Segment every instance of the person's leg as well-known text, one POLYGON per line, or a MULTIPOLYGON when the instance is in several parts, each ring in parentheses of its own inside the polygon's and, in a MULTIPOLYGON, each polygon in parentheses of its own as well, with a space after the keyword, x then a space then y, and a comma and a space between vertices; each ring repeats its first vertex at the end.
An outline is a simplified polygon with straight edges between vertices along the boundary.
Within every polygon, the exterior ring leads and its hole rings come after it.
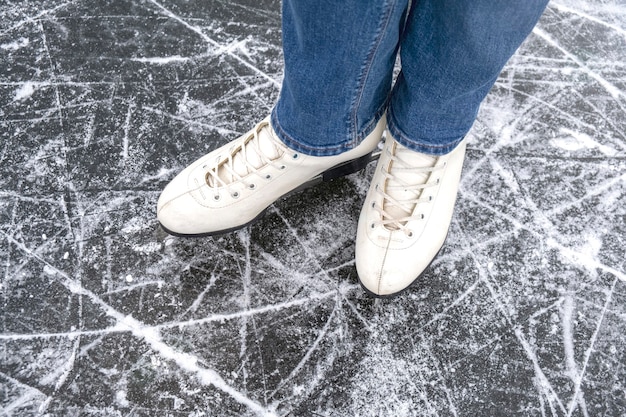
POLYGON ((471 1, 449 0, 419 0, 412 11, 401 44, 402 70, 395 85, 388 113, 388 122, 390 131, 399 143, 419 152, 440 155, 450 152, 469 130, 475 119, 480 104, 496 80, 504 65, 531 31, 545 8, 548 0, 475 0, 471 1))
POLYGON ((364 167, 380 139, 385 126, 384 109, 389 91, 401 24, 406 0, 285 1, 283 18, 285 74, 280 98, 271 116, 243 136, 195 161, 170 182, 160 196, 157 206, 157 217, 165 230, 174 235, 193 236, 220 234, 241 228, 260 217, 266 208, 283 195, 311 184, 349 173, 364 167))
POLYGON ((503 66, 534 27, 548 0, 509 1, 495 0, 418 0, 411 12, 401 42, 402 69, 394 88, 387 115, 389 133, 359 220, 356 251, 356 264, 360 282, 372 294, 382 296, 397 294, 416 280, 440 250, 446 237, 451 220, 465 152, 465 144, 462 140, 474 121, 480 104, 495 81, 503 66))
POLYGON ((392 74, 398 48, 399 36, 408 0, 324 0, 310 1, 284 0, 283 5, 283 45, 285 64, 284 77, 280 97, 272 113, 272 124, 279 138, 289 147, 306 154, 319 156, 338 154, 354 147, 370 132, 384 113, 391 86, 392 74))

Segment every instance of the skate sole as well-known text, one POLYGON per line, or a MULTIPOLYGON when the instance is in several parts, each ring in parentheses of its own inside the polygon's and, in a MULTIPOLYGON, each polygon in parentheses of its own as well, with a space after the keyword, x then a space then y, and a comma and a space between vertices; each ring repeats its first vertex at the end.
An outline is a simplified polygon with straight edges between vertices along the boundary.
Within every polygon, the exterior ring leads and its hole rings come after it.
MULTIPOLYGON (((274 202, 306 189, 316 186, 323 182, 327 182, 359 171, 365 168, 369 163, 378 159, 380 155, 379 151, 370 153, 358 158, 344 162, 333 167, 328 170, 321 173, 306 182, 277 198, 274 202)), ((244 228, 258 221, 264 216, 271 204, 265 208, 253 219, 241 225, 235 227, 208 232, 195 234, 183 234, 172 231, 165 227, 159 222, 160 227, 167 233, 173 236, 188 238, 198 238, 221 235, 233 232, 244 228)))

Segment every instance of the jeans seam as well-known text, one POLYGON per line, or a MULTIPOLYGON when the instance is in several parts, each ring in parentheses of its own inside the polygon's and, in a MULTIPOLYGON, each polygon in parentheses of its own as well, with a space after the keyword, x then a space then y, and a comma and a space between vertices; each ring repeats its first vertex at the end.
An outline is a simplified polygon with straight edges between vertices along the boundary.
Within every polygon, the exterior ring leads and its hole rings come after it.
MULTIPOLYGON (((376 33, 375 38, 370 48, 364 63, 361 69, 357 84, 356 92, 351 106, 352 108, 349 125, 351 130, 355 133, 355 137, 348 144, 350 147, 355 146, 367 135, 371 125, 375 124, 382 115, 381 108, 374 115, 373 120, 366 125, 364 131, 359 134, 357 119, 358 109, 361 103, 369 75, 374 62, 374 58, 380 48, 385 31, 389 24, 393 5, 390 1, 385 1, 383 8, 384 13, 376 33)), ((383 104, 382 109, 386 108, 387 100, 383 104)))

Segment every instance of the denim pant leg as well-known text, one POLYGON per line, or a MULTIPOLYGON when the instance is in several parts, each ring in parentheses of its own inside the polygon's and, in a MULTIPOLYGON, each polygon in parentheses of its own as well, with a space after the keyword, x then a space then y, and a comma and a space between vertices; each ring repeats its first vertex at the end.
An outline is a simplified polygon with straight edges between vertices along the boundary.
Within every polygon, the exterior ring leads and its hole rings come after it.
POLYGON ((444 154, 451 151, 469 130, 475 119, 481 102, 495 82, 504 65, 531 31, 547 4, 546 0, 417 0, 410 13, 406 29, 402 35, 400 52, 402 65, 402 70, 395 84, 388 111, 388 127, 395 139, 405 146, 420 152, 432 154, 444 154))
POLYGON ((305 154, 322 156, 339 154, 356 146, 375 126, 384 113, 391 85, 394 64, 408 0, 283 0, 283 46, 285 66, 283 83, 279 99, 272 112, 272 126, 282 141, 293 149, 305 154))

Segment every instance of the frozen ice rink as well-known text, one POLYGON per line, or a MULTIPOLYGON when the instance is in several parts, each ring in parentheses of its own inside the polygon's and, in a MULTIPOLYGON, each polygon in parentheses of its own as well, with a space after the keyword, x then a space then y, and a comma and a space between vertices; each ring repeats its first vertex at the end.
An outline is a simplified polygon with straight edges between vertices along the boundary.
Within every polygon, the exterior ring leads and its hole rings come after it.
POLYGON ((159 227, 154 212, 160 190, 186 164, 243 133, 268 114, 277 97, 282 75, 279 0, 3 0, 0 6, 0 292, 2 327, 0 337, 0 416, 285 416, 455 416, 620 417, 626 415, 626 8, 624 0, 552 1, 536 29, 509 63, 484 103, 472 131, 457 207, 446 246, 418 284, 398 298, 374 302, 358 285, 353 259, 356 222, 373 168, 277 201, 260 222, 237 233, 214 238, 184 239, 167 236, 159 227))

